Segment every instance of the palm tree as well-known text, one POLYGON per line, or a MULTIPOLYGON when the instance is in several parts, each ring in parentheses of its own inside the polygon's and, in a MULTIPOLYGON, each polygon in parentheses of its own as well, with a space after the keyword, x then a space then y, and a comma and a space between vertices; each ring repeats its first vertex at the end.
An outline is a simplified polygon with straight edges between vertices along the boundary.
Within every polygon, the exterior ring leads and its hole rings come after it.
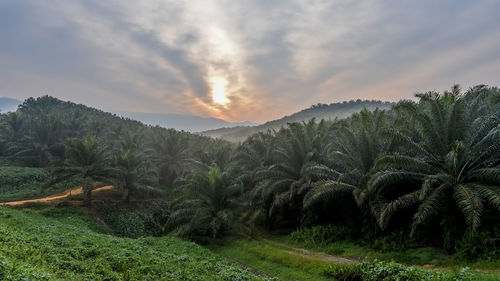
POLYGON ((46 167, 54 157, 62 156, 64 149, 61 138, 63 131, 63 123, 54 116, 50 115, 41 115, 36 118, 32 118, 31 122, 29 125, 30 134, 12 142, 9 146, 9 151, 11 151, 15 157, 33 158, 32 162, 37 166, 46 167))
POLYGON ((265 133, 261 132, 250 136, 237 148, 233 161, 238 165, 236 165, 239 169, 239 178, 251 189, 258 183, 257 180, 258 174, 260 173, 272 164, 272 152, 275 147, 276 139, 270 131, 265 133))
POLYGON ((494 111, 484 115, 477 115, 476 108, 468 105, 456 86, 451 92, 445 92, 443 96, 436 93, 418 94, 419 104, 407 101, 399 103, 397 109, 404 112, 415 122, 419 141, 397 130, 391 130, 392 138, 404 148, 400 152, 381 157, 377 164, 382 170, 373 177, 370 185, 380 193, 392 189, 398 190, 399 196, 386 202, 380 217, 380 227, 386 228, 392 216, 403 209, 418 206, 413 218, 413 230, 438 215, 452 212, 454 207, 462 214, 467 229, 472 235, 480 225, 482 212, 487 205, 500 210, 500 166, 500 111, 494 111), (413 190, 404 188, 404 182, 420 182, 420 188, 413 190))
POLYGON ((315 183, 313 188, 307 193, 304 199, 304 207, 309 208, 318 204, 332 201, 341 204, 338 199, 345 195, 350 195, 361 209, 366 211, 372 214, 373 218, 377 218, 380 208, 378 194, 369 189, 368 182, 373 174, 376 158, 388 149, 388 142, 383 138, 382 133, 388 124, 385 111, 377 109, 372 112, 364 108, 360 113, 353 114, 349 121, 344 122, 336 133, 331 145, 329 155, 333 161, 331 166, 323 165, 315 167, 313 170, 321 180, 315 183))
POLYGON ((20 112, 11 112, 4 114, 0 115, 0 133, 2 145, 2 154, 7 156, 12 154, 17 151, 16 147, 24 138, 25 121, 23 117, 20 112))
POLYGON ((182 177, 186 169, 186 166, 189 162, 190 143, 185 133, 172 130, 160 131, 156 136, 152 144, 153 150, 155 154, 154 156, 155 160, 159 167, 159 183, 168 187, 172 186, 176 179, 182 177))
MULTIPOLYGON (((111 167, 110 155, 106 147, 100 144, 95 136, 87 136, 84 140, 73 138, 67 139, 65 143, 66 148, 64 161, 53 162, 52 179, 51 184, 75 178, 79 178, 83 179, 84 206, 91 206, 91 192, 94 187, 94 183, 98 181, 109 183, 117 174, 115 169, 111 167)), ((44 186, 48 187, 49 185, 44 186)))
POLYGON ((241 185, 237 182, 232 182, 228 174, 222 173, 218 167, 212 166, 207 172, 203 171, 192 173, 186 176, 185 185, 182 190, 185 193, 173 204, 173 211, 167 223, 166 230, 180 236, 193 238, 207 236, 214 238, 229 228, 233 219, 232 208, 233 202, 235 198, 241 191, 241 185))
POLYGON ((210 166, 215 165, 224 172, 226 169, 226 165, 228 165, 233 156, 233 150, 231 144, 228 142, 220 139, 216 139, 216 140, 210 143, 203 147, 199 150, 194 153, 195 161, 190 161, 197 164, 198 168, 203 169, 210 166))
POLYGON ((269 220, 280 210, 286 207, 290 210, 289 214, 299 220, 302 209, 302 199, 304 195, 312 186, 311 168, 325 160, 323 156, 328 148, 326 139, 327 140, 329 132, 329 123, 323 120, 318 123, 313 119, 306 123, 290 123, 288 129, 282 129, 276 135, 277 144, 275 148, 272 152, 272 165, 260 171, 257 175, 259 183, 253 191, 254 202, 266 211, 269 220))
POLYGON ((125 202, 130 202, 130 197, 140 191, 160 193, 160 190, 154 187, 153 186, 156 175, 153 171, 146 155, 134 149, 127 149, 118 153, 115 160, 115 165, 117 169, 116 185, 123 190, 124 198, 125 202))

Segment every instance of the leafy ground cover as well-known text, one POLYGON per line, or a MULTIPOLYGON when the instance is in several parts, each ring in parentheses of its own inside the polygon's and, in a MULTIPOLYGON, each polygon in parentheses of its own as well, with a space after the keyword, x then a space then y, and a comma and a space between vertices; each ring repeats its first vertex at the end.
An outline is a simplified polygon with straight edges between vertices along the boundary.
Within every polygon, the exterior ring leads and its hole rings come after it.
POLYGON ((77 181, 71 181, 54 185, 42 192, 41 187, 50 179, 50 174, 48 170, 43 168, 20 167, 10 166, 0 166, 0 202, 28 199, 47 196, 58 192, 76 187, 81 183, 77 181))
POLYGON ((275 276, 281 280, 369 280, 373 281, 384 280, 455 280, 483 280, 488 281, 499 280, 499 275, 494 272, 487 273, 483 272, 476 272, 466 267, 462 268, 452 268, 436 270, 428 270, 423 268, 404 265, 399 263, 373 260, 361 262, 341 263, 334 257, 297 249, 295 245, 262 238, 257 239, 239 238, 228 238, 220 245, 211 245, 210 248, 215 252, 248 265, 267 274, 275 276))
MULTIPOLYGON (((302 229, 294 232, 287 236, 274 237, 279 242, 313 250, 321 251, 330 254, 350 258, 369 260, 393 261, 409 265, 413 265, 429 267, 442 267, 458 269, 465 267, 469 267, 474 270, 483 271, 497 271, 500 275, 500 261, 497 257, 499 251, 490 250, 489 256, 485 253, 483 258, 472 261, 465 259, 459 251, 454 254, 449 254, 442 249, 430 247, 412 247, 407 243, 408 237, 401 234, 384 237, 370 242, 351 239, 352 233, 346 232, 347 228, 334 226, 317 226, 315 227, 302 229)), ((481 241, 475 244, 485 247, 481 241)))
POLYGON ((173 237, 131 239, 114 237, 106 234, 104 229, 90 217, 80 212, 62 209, 46 208, 36 211, 26 209, 21 211, 0 207, 0 279, 5 280, 263 280, 258 277, 221 257, 193 243, 183 241, 173 237))

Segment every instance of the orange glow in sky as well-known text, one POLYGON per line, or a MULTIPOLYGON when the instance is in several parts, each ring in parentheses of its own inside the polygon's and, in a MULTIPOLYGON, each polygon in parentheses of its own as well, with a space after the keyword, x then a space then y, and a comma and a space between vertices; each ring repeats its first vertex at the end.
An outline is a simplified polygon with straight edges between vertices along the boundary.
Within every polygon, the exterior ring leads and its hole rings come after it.
POLYGON ((217 104, 223 105, 227 105, 230 101, 227 97, 226 87, 227 87, 228 82, 225 78, 217 76, 218 77, 212 77, 210 80, 212 96, 213 102, 217 104))

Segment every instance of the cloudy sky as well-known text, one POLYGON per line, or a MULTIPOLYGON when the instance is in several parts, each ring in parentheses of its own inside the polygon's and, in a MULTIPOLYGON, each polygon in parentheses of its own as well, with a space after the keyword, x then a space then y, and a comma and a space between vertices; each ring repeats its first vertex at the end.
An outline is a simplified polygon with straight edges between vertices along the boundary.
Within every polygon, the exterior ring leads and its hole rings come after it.
POLYGON ((232 121, 250 120, 260 122, 294 112, 319 102, 326 103, 360 98, 365 99, 397 100, 412 97, 415 92, 448 89, 452 84, 460 83, 464 89, 477 84, 500 85, 500 0, 385 1, 237 0, 218 1, 209 0, 172 1, 168 0, 129 1, 119 0, 53 0, 49 1, 27 0, 0 0, 0 96, 22 99, 46 94, 111 111, 124 111, 189 114, 218 117, 232 121))

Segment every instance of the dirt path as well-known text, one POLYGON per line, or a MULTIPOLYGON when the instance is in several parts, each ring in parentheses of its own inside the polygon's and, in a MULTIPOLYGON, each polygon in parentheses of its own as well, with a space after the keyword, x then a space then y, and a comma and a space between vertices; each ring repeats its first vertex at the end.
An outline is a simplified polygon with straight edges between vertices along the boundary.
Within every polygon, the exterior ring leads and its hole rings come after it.
MULTIPOLYGON (((33 199, 16 201, 6 202, 0 203, 0 205, 5 205, 12 206, 21 205, 26 203, 37 202, 47 202, 67 198, 70 196, 82 194, 83 192, 81 187, 69 190, 62 194, 58 195, 53 195, 42 198, 33 199)), ((114 187, 109 185, 107 186, 100 187, 94 189, 93 192, 105 190, 109 190, 113 188, 114 187)))
POLYGON ((282 251, 292 255, 300 256, 309 259, 321 260, 327 262, 332 263, 351 264, 357 262, 352 260, 345 258, 337 256, 333 256, 322 252, 318 252, 300 248, 292 248, 288 250, 282 250, 282 251))
POLYGON ((276 251, 284 252, 284 253, 295 256, 299 256, 306 259, 315 260, 319 260, 324 261, 328 263, 335 263, 348 264, 357 263, 358 261, 338 256, 334 256, 323 252, 315 251, 302 248, 298 248, 281 242, 274 241, 271 239, 260 238, 259 241, 267 246, 272 247, 276 251))

